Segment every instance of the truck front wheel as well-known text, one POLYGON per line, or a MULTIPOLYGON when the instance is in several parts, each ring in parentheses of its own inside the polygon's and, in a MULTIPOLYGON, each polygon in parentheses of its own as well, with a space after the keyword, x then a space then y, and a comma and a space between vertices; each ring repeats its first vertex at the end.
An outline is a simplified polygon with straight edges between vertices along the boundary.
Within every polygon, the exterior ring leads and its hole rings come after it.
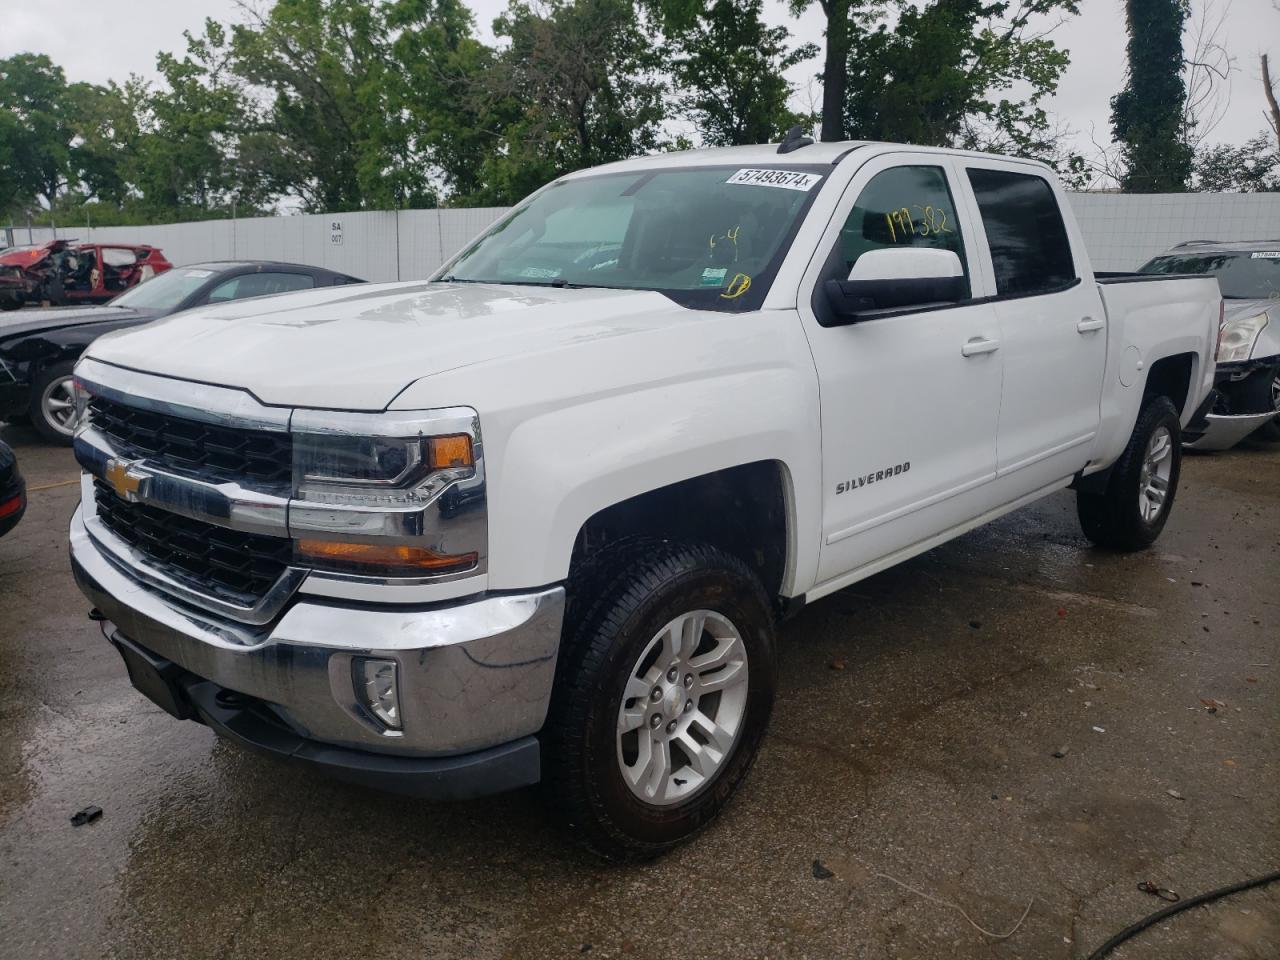
POLYGON ((576 596, 560 657, 557 686, 543 739, 545 754, 543 776, 550 806, 589 848, 610 861, 652 859, 694 834, 714 818, 746 775, 765 731, 775 690, 773 617, 759 580, 736 558, 708 545, 638 541, 597 563, 572 585, 576 596))
POLYGON ((1143 406, 1128 445, 1112 469, 1104 493, 1077 491, 1077 513, 1086 537, 1099 546, 1124 551, 1136 551, 1150 546, 1160 534, 1170 514, 1179 481, 1181 460, 1181 429, 1177 411, 1168 397, 1153 397, 1143 406))

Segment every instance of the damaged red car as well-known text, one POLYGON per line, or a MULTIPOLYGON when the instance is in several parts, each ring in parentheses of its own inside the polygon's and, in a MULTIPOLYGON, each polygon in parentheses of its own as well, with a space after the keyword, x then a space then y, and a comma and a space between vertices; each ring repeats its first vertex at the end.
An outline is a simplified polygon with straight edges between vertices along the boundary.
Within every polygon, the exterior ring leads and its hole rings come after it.
POLYGON ((106 302, 125 290, 173 267, 159 249, 148 245, 96 244, 80 244, 73 240, 55 240, 43 244, 17 247, 0 250, 0 310, 16 310, 25 303, 48 302, 53 305, 106 302))

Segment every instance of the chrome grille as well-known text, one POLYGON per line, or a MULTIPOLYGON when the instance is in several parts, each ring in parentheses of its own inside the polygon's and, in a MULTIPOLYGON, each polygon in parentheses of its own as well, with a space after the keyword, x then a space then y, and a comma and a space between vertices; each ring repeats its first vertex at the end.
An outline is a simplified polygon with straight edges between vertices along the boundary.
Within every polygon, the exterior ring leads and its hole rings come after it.
POLYGON ((288 539, 235 531, 140 504, 124 501, 104 482, 94 479, 94 490, 98 521, 112 533, 141 554, 150 566, 204 594, 241 606, 251 607, 263 598, 284 572, 292 557, 292 544, 288 539))
POLYGON ((121 457, 146 460, 159 468, 216 482, 233 481, 262 488, 288 488, 292 482, 292 444, 289 434, 212 424, 122 404, 94 394, 89 401, 89 420, 94 429, 106 436, 121 457))

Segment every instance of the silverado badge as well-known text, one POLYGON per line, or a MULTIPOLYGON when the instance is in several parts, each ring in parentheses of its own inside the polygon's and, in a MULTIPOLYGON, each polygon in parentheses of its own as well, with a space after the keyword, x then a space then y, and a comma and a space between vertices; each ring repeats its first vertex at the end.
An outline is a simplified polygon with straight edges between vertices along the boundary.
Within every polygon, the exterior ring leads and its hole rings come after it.
POLYGON ((128 502, 136 502, 143 493, 144 482, 149 478, 133 470, 138 461, 129 461, 112 458, 107 461, 105 472, 105 479, 119 497, 128 502))

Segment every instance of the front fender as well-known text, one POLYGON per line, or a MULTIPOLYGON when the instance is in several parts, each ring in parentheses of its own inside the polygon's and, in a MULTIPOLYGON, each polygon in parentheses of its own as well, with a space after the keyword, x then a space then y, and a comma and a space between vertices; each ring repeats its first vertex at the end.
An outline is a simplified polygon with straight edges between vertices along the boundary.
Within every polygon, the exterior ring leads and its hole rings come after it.
POLYGON ((480 412, 489 499, 489 589, 522 589, 566 579, 577 534, 590 517, 611 505, 661 487, 726 468, 766 460, 782 462, 787 483, 789 548, 784 593, 805 589, 816 574, 820 524, 820 425, 816 373, 797 315, 792 311, 764 311, 740 315, 688 313, 640 335, 603 338, 539 355, 505 359, 425 378, 397 397, 396 409, 419 409, 464 401, 480 412))
POLYGON ((611 397, 523 422, 509 437, 491 477, 490 538, 490 587, 513 590, 519 584, 554 582, 566 578, 576 537, 587 520, 606 507, 677 482, 759 460, 781 461, 787 482, 790 583, 783 583, 786 594, 807 565, 797 544, 817 542, 818 517, 812 508, 813 498, 796 493, 816 488, 818 481, 817 441, 819 426, 816 409, 806 412, 805 385, 771 370, 736 374, 671 389, 611 397))

